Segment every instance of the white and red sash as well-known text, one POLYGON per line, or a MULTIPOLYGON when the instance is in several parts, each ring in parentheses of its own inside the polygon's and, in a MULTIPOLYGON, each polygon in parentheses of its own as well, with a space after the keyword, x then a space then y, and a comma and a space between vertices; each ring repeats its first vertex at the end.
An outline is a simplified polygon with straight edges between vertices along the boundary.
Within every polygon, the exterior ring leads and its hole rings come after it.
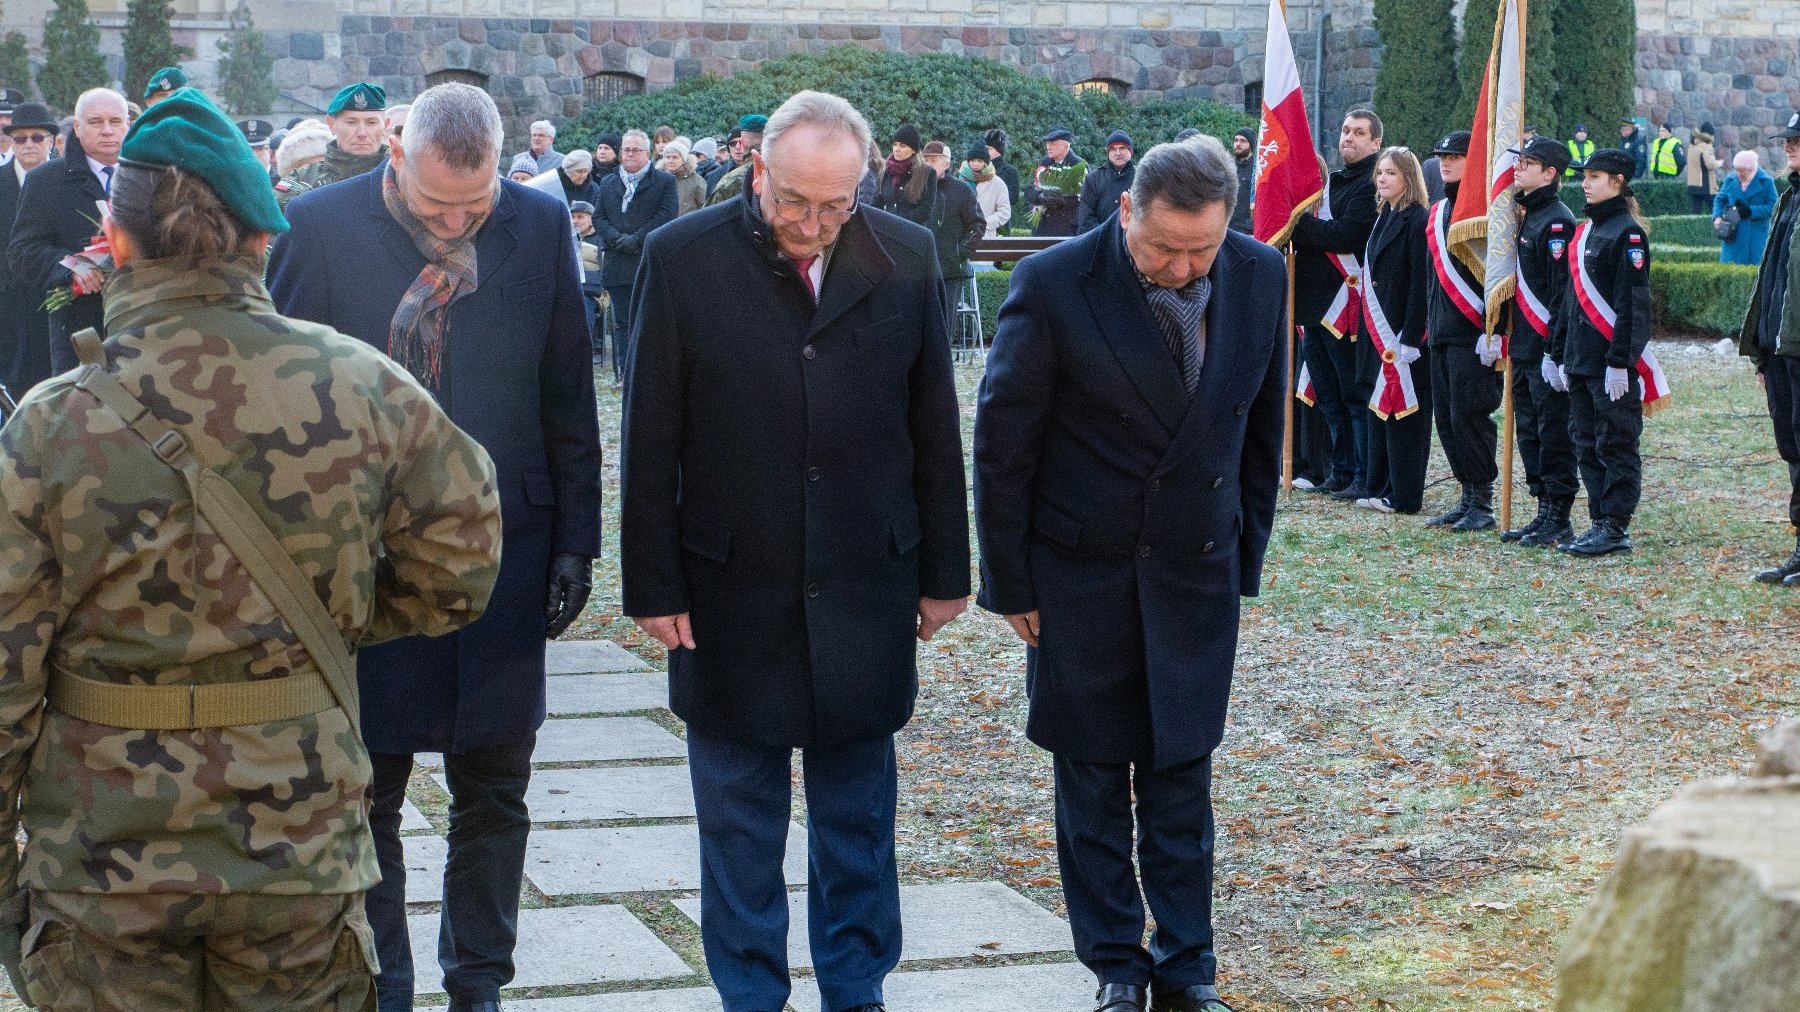
MULTIPOLYGON (((1338 338, 1349 336, 1353 341, 1356 337, 1355 328, 1361 316, 1362 302, 1362 266, 1355 255, 1332 253, 1326 253, 1327 259, 1344 279, 1335 297, 1320 323, 1338 338)), ((1316 214, 1321 221, 1328 221, 1333 219, 1330 204, 1330 185, 1328 179, 1324 196, 1316 214)))
MULTIPOLYGON (((1571 275, 1575 296, 1586 318, 1608 342, 1612 341, 1617 318, 1616 313, 1591 279, 1585 264, 1586 245, 1591 232, 1591 221, 1582 221, 1577 225, 1573 247, 1569 254, 1571 275)), ((1646 346, 1635 367, 1641 382, 1641 401, 1646 413, 1666 405, 1670 392, 1669 381, 1651 350, 1646 346)))
POLYGON ((1523 319, 1531 329, 1541 337, 1547 339, 1550 333, 1551 313, 1529 283, 1525 271, 1521 270, 1516 273, 1516 291, 1515 304, 1519 317, 1523 319))
POLYGON ((1369 405, 1370 409, 1383 419, 1403 418, 1418 410, 1419 404, 1411 373, 1411 366, 1399 360, 1400 340, 1389 323, 1377 298, 1362 298, 1363 319, 1365 327, 1381 360, 1380 372, 1369 405))
POLYGON ((1447 198, 1433 206, 1427 221, 1426 238, 1439 285, 1457 308, 1474 327, 1485 332, 1486 327, 1484 294, 1470 285, 1457 268, 1451 252, 1447 233, 1451 207, 1447 198))

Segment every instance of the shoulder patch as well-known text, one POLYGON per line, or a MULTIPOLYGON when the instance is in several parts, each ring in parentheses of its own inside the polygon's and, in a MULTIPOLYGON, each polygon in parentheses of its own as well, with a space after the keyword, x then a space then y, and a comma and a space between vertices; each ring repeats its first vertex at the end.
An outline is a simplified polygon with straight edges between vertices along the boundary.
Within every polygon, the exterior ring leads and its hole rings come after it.
POLYGON ((1561 222, 1554 222, 1551 226, 1551 231, 1559 233, 1565 231, 1565 223, 1561 222))
POLYGON ((1628 256, 1635 269, 1642 271, 1646 263, 1646 253, 1644 249, 1637 247, 1633 247, 1628 250, 1628 256))
POLYGON ((1644 242, 1644 237, 1642 232, 1634 229, 1627 233, 1629 242, 1635 244, 1640 244, 1644 242))

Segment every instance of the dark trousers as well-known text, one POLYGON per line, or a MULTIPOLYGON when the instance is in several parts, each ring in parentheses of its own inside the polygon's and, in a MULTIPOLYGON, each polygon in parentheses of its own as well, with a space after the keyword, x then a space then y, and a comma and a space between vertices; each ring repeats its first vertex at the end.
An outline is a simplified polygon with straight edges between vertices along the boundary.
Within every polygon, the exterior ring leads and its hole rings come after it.
MULTIPOLYGON (((788 899, 782 867, 791 809, 791 749, 744 744, 698 734, 690 728, 687 743, 699 830, 702 868, 701 935, 708 968, 727 1012, 769 1012, 783 1008, 790 992, 787 956, 788 899)), ((890 737, 802 751, 809 849, 808 926, 815 973, 825 1009, 840 1010, 883 1001, 883 981, 900 959, 901 929, 894 838, 897 792, 894 741, 890 737)))
POLYGON ((1321 325, 1307 326, 1301 344, 1301 356, 1313 382, 1316 404, 1326 423, 1332 448, 1331 468, 1337 475, 1347 477, 1355 484, 1367 487, 1367 460, 1363 450, 1371 417, 1366 409, 1369 393, 1358 378, 1356 341, 1335 336, 1321 325))
MULTIPOLYGON (((523 865, 530 820, 524 800, 535 737, 514 744, 445 755, 445 773, 452 799, 438 949, 446 993, 457 1003, 495 1000, 514 974, 513 956, 523 865)), ((374 776, 371 822, 382 879, 368 894, 366 908, 375 936, 381 968, 376 980, 380 1012, 408 1012, 413 1008, 414 972, 405 909, 405 868, 399 828, 400 807, 412 766, 412 755, 371 754, 374 776)))
POLYGON ((1492 366, 1483 366, 1472 345, 1436 345, 1435 341, 1429 356, 1433 410, 1439 440, 1456 481, 1465 485, 1491 485, 1499 475, 1496 455, 1497 429, 1492 415, 1502 402, 1503 375, 1492 366))
MULTIPOLYGON (((80 364, 70 338, 83 327, 71 325, 72 310, 66 308, 48 315, 47 336, 50 375, 59 375, 75 368, 80 364)), ((15 396, 22 396, 25 391, 15 391, 15 396)))
POLYGON ((1590 519, 1612 518, 1623 526, 1628 525, 1638 505, 1641 493, 1642 469, 1639 446, 1643 423, 1640 380, 1633 369, 1629 374, 1628 391, 1617 401, 1611 401, 1605 392, 1603 377, 1569 376, 1570 435, 1577 454, 1580 473, 1587 491, 1590 519))
POLYGON ((961 328, 957 311, 966 291, 969 280, 967 276, 944 276, 942 280, 942 301, 944 306, 946 331, 953 346, 960 345, 961 328))
POLYGON ((1429 460, 1433 413, 1432 364, 1434 353, 1428 349, 1410 368, 1419 409, 1403 417, 1380 418, 1371 411, 1366 412, 1371 421, 1367 443, 1371 480, 1369 487, 1372 496, 1388 498, 1396 512, 1410 514, 1422 510, 1425 476, 1429 460))
MULTIPOLYGON (((1335 448, 1325 414, 1315 405, 1295 404, 1295 456, 1294 471, 1297 476, 1305 477, 1317 485, 1326 484, 1337 470, 1335 448)), ((1349 468, 1343 472, 1348 478, 1349 468)))
POLYGON ((1096 764, 1058 757, 1054 759, 1056 818, 1060 867, 1077 956, 1102 984, 1152 985, 1164 993, 1215 982, 1216 969, 1211 918, 1215 829, 1210 798, 1210 756, 1166 770, 1142 764, 1096 764), (1145 910, 1140 897, 1140 869, 1142 898, 1147 900, 1156 925, 1148 946, 1144 946, 1145 910), (1134 834, 1137 842, 1137 868, 1133 861, 1134 834))
POLYGON ((1542 378, 1540 361, 1514 361, 1513 368, 1513 392, 1516 442, 1524 465, 1529 492, 1535 498, 1572 503, 1578 489, 1574 448, 1569 435, 1569 399, 1567 394, 1558 392, 1542 378))
POLYGON ((632 317, 633 286, 628 285, 606 286, 605 290, 609 294, 614 323, 613 360, 615 380, 622 379, 629 359, 630 339, 630 324, 632 317))
POLYGON ((1688 191, 1690 198, 1690 214, 1711 216, 1713 204, 1713 196, 1707 192, 1705 188, 1698 188, 1689 186, 1688 191))
POLYGON ((1787 466, 1791 489, 1789 513, 1791 522, 1800 528, 1800 358, 1771 354, 1763 375, 1765 392, 1779 454, 1787 466))

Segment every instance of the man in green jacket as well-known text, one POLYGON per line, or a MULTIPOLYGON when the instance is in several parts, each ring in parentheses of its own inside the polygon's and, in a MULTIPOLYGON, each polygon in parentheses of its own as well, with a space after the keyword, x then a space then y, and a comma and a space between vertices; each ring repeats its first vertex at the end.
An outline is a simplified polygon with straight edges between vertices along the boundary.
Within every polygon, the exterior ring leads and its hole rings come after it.
POLYGON ((387 157, 385 111, 387 107, 385 91, 381 86, 366 82, 348 85, 337 93, 328 107, 325 123, 334 135, 323 160, 301 168, 275 188, 283 210, 292 198, 300 193, 367 173, 379 165, 387 157))

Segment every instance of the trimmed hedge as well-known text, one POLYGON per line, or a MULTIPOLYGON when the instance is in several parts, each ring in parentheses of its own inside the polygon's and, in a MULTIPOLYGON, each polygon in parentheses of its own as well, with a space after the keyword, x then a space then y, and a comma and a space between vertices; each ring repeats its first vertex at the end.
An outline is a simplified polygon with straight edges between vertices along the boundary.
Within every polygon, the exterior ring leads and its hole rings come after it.
POLYGON ((1719 241, 1710 217, 1702 215, 1666 215, 1650 217, 1649 222, 1649 233, 1653 250, 1659 251, 1665 245, 1692 247, 1711 246, 1717 252, 1719 241))
POLYGON ((1672 263, 1719 264, 1720 250, 1718 243, 1708 246, 1681 245, 1667 244, 1658 241, 1653 243, 1653 259, 1660 263, 1672 263))
MULTIPOLYGON (((1631 187, 1639 202, 1640 208, 1646 216, 1660 218, 1672 216, 1699 217, 1691 214, 1691 206, 1685 180, 1638 180, 1631 183, 1631 187)), ((1580 216, 1585 206, 1585 198, 1579 182, 1564 182, 1561 191, 1562 200, 1580 216)), ((1775 179, 1778 193, 1787 190, 1787 181, 1785 175, 1775 179)))

